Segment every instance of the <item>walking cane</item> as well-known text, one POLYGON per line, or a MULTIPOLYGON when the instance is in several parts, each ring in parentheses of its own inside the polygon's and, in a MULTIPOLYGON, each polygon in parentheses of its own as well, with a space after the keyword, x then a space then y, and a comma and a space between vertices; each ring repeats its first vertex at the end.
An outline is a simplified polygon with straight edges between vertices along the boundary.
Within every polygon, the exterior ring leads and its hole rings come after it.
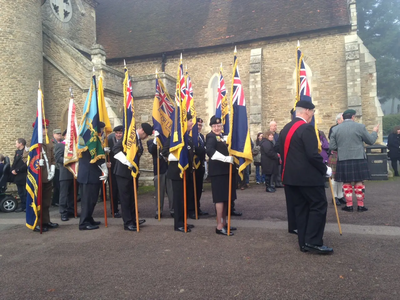
POLYGON ((332 195, 334 205, 335 209, 336 216, 339 229, 339 232, 341 236, 342 234, 341 225, 340 223, 337 207, 334 194, 331 178, 329 176, 329 182, 332 195))
POLYGON ((227 229, 227 233, 229 237, 230 235, 230 229, 231 211, 231 206, 232 188, 232 164, 230 164, 229 179, 229 183, 228 200, 228 216, 227 229))
POLYGON ((140 231, 139 226, 139 218, 138 209, 137 192, 137 188, 136 177, 133 177, 134 188, 134 192, 135 208, 136 222, 137 232, 139 232, 140 231))

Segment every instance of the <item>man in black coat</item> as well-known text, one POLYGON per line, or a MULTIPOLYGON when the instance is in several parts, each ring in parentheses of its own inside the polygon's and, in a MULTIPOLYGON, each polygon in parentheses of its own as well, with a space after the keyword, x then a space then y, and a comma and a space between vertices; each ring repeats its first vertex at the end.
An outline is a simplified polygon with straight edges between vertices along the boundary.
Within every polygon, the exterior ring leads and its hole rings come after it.
POLYGON ((281 155, 283 158, 283 180, 288 207, 291 205, 294 209, 298 232, 298 240, 301 251, 306 252, 310 251, 320 254, 329 254, 333 252, 333 249, 323 245, 323 236, 326 219, 327 203, 324 186, 325 176, 331 176, 331 168, 324 164, 321 156, 318 152, 318 142, 315 131, 315 127, 309 123, 312 121, 315 106, 310 101, 299 101, 296 105, 296 117, 284 127, 280 134, 279 141, 281 155))
POLYGON ((116 161, 114 157, 115 153, 113 152, 113 148, 119 141, 123 139, 124 129, 123 125, 119 125, 114 128, 112 133, 108 136, 108 146, 110 149, 110 153, 109 153, 111 165, 111 180, 109 181, 109 185, 112 190, 112 197, 113 203, 110 201, 111 212, 112 208, 112 204, 114 208, 114 218, 121 218, 121 214, 119 213, 118 204, 119 200, 120 202, 119 195, 114 170, 116 161))
MULTIPOLYGON (((64 159, 65 143, 62 142, 55 144, 55 150, 54 148, 55 155, 55 159, 58 166, 59 172, 59 187, 60 191, 59 202, 59 210, 61 217, 61 221, 68 221, 70 216, 74 216, 74 177, 72 173, 64 166, 64 159)), ((63 134, 65 137, 66 129, 63 134)))
POLYGON ((14 175, 13 182, 17 185, 18 193, 21 202, 19 208, 14 211, 19 212, 26 211, 26 188, 27 166, 27 160, 29 152, 25 150, 26 142, 24 138, 18 138, 16 142, 16 146, 17 150, 15 152, 13 163, 11 167, 11 173, 14 175))
MULTIPOLYGON (((123 139, 120 139, 114 146, 112 149, 115 160, 115 166, 113 170, 115 175, 121 204, 122 217, 124 226, 124 230, 133 231, 137 230, 136 222, 135 205, 134 193, 133 178, 131 172, 132 165, 123 151, 123 139)), ((139 160, 143 152, 143 148, 141 140, 145 139, 152 134, 153 129, 152 126, 147 123, 142 123, 140 128, 136 131, 137 139, 139 160)), ((143 224, 146 220, 139 220, 139 225, 143 224)), ((137 184, 139 175, 135 180, 137 184)), ((137 167, 139 168, 139 161, 137 167)))

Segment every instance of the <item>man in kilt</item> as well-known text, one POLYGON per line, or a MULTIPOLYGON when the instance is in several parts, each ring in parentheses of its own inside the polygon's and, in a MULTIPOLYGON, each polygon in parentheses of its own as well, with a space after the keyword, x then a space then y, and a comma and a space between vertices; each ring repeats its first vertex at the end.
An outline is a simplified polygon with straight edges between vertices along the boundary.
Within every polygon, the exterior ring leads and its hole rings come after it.
POLYGON ((343 114, 343 122, 337 126, 333 128, 331 136, 329 149, 338 152, 335 181, 339 182, 343 182, 343 186, 346 202, 346 206, 341 209, 348 212, 353 212, 353 187, 357 200, 358 207, 357 212, 363 212, 368 210, 364 205, 364 199, 365 187, 362 181, 370 179, 370 174, 363 143, 366 143, 370 145, 374 144, 378 136, 379 125, 375 126, 372 133, 367 132, 365 125, 355 122, 356 111, 352 109, 348 109, 343 114))

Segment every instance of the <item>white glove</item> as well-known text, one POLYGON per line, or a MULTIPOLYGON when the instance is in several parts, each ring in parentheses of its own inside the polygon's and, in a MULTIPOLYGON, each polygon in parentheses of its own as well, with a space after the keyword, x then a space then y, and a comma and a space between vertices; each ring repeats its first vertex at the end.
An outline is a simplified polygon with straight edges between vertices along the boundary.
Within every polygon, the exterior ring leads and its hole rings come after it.
POLYGON ((98 166, 101 171, 102 171, 102 175, 98 178, 102 181, 105 181, 106 182, 108 178, 108 169, 106 163, 104 163, 100 166, 98 166))
POLYGON ((215 151, 214 155, 210 158, 213 160, 217 160, 221 161, 225 163, 228 163, 233 164, 233 160, 234 162, 233 156, 226 156, 217 151, 215 151))
POLYGON ((326 176, 327 177, 331 177, 332 175, 332 168, 328 166, 327 165, 326 176))
POLYGON ((158 131, 155 130, 153 134, 155 137, 159 136, 160 135, 158 131))
POLYGON ((124 152, 119 152, 113 157, 117 160, 123 164, 129 167, 130 168, 132 168, 132 164, 130 163, 126 157, 127 156, 122 153, 124 152))
POLYGON ((232 156, 226 156, 225 161, 227 163, 233 164, 234 162, 234 157, 232 156))
POLYGON ((50 181, 54 178, 55 172, 55 165, 51 165, 50 170, 50 172, 48 172, 48 181, 50 181))
POLYGON ((39 159, 39 166, 43 167, 44 165, 44 159, 39 159))
POLYGON ((103 149, 106 154, 110 153, 110 147, 104 147, 104 149, 103 149))
POLYGON ((157 138, 154 138, 153 140, 153 144, 157 145, 157 138))

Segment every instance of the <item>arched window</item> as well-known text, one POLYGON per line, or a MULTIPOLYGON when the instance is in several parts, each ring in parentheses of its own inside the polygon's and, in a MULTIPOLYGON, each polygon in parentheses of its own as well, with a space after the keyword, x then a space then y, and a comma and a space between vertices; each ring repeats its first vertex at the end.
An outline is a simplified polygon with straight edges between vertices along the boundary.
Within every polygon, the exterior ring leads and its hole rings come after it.
POLYGON ((213 116, 215 114, 217 97, 219 82, 219 76, 217 73, 213 75, 212 76, 209 81, 208 90, 208 111, 209 117, 213 116))

